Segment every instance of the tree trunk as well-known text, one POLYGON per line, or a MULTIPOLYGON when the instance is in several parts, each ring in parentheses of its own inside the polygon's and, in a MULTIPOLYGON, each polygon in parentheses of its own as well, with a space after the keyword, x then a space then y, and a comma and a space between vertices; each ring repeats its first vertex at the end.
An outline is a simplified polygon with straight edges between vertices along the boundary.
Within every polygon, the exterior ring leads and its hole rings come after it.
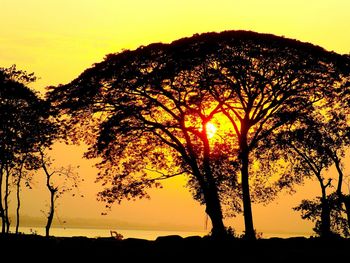
POLYGON ((217 193, 214 189, 210 189, 210 187, 204 191, 206 192, 204 198, 205 198, 206 206, 206 212, 208 215, 211 221, 212 225, 212 237, 216 239, 220 239, 225 238, 227 234, 226 229, 223 222, 223 217, 222 213, 221 206, 217 193))
POLYGON ((4 234, 5 234, 5 220, 5 214, 3 204, 2 190, 3 180, 3 174, 4 168, 3 163, 0 168, 1 169, 0 172, 0 216, 2 223, 1 233, 4 234))
POLYGON ((326 192, 327 185, 325 185, 322 177, 320 173, 320 172, 316 174, 316 176, 320 184, 322 196, 321 197, 321 219, 320 232, 320 236, 325 238, 329 237, 331 233, 330 224, 330 209, 326 192))
POLYGON ((40 151, 42 160, 41 158, 42 163, 41 166, 44 171, 46 175, 46 186, 50 193, 50 205, 49 209, 50 209, 48 214, 46 227, 45 228, 45 233, 46 237, 49 237, 50 233, 50 230, 52 223, 54 215, 55 205, 54 207, 55 197, 56 193, 58 189, 50 185, 51 176, 55 173, 49 173, 48 168, 47 170, 46 164, 44 158, 44 153, 40 151))
POLYGON ((50 192, 50 210, 47 219, 48 219, 47 222, 45 229, 46 237, 49 237, 50 233, 50 230, 52 223, 54 215, 54 199, 56 191, 57 190, 51 188, 51 187, 49 188, 50 192))
POLYGON ((334 164, 335 162, 336 169, 338 173, 338 183, 336 191, 339 197, 342 195, 342 191, 343 177, 344 177, 343 172, 341 168, 340 160, 337 158, 333 158, 334 164))
POLYGON ((253 221, 251 202, 250 194, 249 179, 249 150, 247 140, 247 132, 242 128, 241 132, 240 145, 240 149, 241 171, 242 190, 243 200, 243 209, 245 228, 245 239, 256 239, 253 221))
MULTIPOLYGON (((204 185, 204 189, 206 205, 206 212, 210 218, 212 223, 212 237, 216 239, 221 239, 226 237, 227 235, 226 229, 223 222, 223 218, 220 200, 218 193, 218 191, 214 177, 212 171, 210 161, 210 153, 211 155, 210 145, 208 139, 206 135, 206 131, 205 128, 203 132, 204 136, 203 138, 204 148, 204 152, 203 163, 205 180, 204 185)), ((205 125, 202 126, 205 127, 205 125)))
POLYGON ((9 233, 10 231, 10 227, 9 210, 8 212, 9 206, 8 208, 9 202, 9 197, 10 193, 9 186, 9 182, 10 172, 8 167, 6 167, 5 187, 4 204, 4 210, 5 228, 5 233, 9 233))
POLYGON ((252 211, 250 194, 249 183, 249 171, 248 173, 249 165, 249 157, 248 152, 243 152, 241 155, 241 177, 242 183, 243 205, 243 209, 245 228, 245 238, 248 239, 256 239, 255 235, 255 231, 254 229, 252 211))
POLYGON ((18 234, 19 232, 19 216, 20 212, 19 214, 21 204, 20 199, 20 189, 21 175, 22 177, 21 171, 18 177, 17 184, 16 194, 17 200, 16 217, 16 228, 15 233, 18 234))
POLYGON ((223 218, 220 200, 218 195, 218 191, 215 185, 209 184, 211 183, 207 184, 197 173, 194 173, 198 175, 196 177, 199 183, 201 188, 203 191, 204 200, 206 208, 205 211, 211 220, 212 228, 211 233, 212 231, 212 236, 216 239, 221 239, 226 237, 227 235, 226 229, 223 222, 223 218))
POLYGON ((347 221, 349 229, 350 229, 350 196, 344 195, 342 192, 342 187, 344 175, 341 167, 340 160, 337 158, 333 158, 338 174, 338 183, 337 190, 336 190, 340 203, 345 205, 345 210, 347 217, 347 221))
POLYGON ((330 237, 331 235, 330 215, 330 209, 327 197, 325 196, 324 195, 321 199, 321 208, 322 206, 321 217, 320 236, 324 238, 330 237))

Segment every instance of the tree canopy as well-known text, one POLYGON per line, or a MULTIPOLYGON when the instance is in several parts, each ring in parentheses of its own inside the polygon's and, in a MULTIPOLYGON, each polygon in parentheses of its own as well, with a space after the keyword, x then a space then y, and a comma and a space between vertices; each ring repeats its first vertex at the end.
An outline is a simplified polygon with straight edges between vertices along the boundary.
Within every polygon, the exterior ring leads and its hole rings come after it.
POLYGON ((17 185, 17 194, 19 197, 19 189, 24 169, 35 169, 37 159, 34 155, 42 148, 49 147, 56 136, 56 126, 50 121, 50 105, 27 86, 36 79, 33 73, 28 73, 21 70, 17 70, 15 65, 9 68, 0 68, 0 171, 0 213, 2 221, 2 232, 9 232, 8 203, 10 180, 10 176, 17 185))
POLYGON ((98 165, 101 171, 97 178, 105 182, 106 188, 98 196, 109 204, 124 198, 134 198, 147 195, 147 188, 159 185, 159 181, 179 174, 187 174, 191 180, 190 186, 195 187, 194 194, 206 204, 207 211, 218 234, 223 232, 220 189, 226 186, 234 190, 241 183, 240 191, 231 191, 236 196, 242 194, 247 238, 255 238, 251 207, 251 191, 250 187, 251 153, 263 139, 273 136, 286 126, 296 121, 299 116, 315 109, 315 105, 326 104, 326 98, 347 87, 350 61, 349 57, 330 52, 311 44, 272 35, 245 31, 227 31, 219 33, 208 33, 178 40, 169 44, 155 43, 132 51, 128 50, 106 56, 105 60, 95 64, 70 83, 49 89, 48 99, 61 110, 61 116, 70 131, 73 141, 83 140, 91 146, 85 156, 91 158, 102 157, 102 162, 98 165), (219 128, 214 139, 207 135, 207 123, 214 123, 219 128), (239 169, 241 177, 237 177, 239 169))

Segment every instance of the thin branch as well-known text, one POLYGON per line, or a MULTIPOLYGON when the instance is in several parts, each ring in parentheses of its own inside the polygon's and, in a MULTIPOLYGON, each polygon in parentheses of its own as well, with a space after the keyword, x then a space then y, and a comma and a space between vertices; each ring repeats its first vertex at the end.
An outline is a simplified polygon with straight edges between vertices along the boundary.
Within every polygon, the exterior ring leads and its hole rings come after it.
POLYGON ((187 171, 182 171, 177 173, 171 174, 167 174, 160 172, 160 171, 148 168, 143 168, 146 170, 152 172, 154 172, 161 175, 160 177, 154 178, 151 180, 163 180, 173 177, 187 173, 189 172, 187 171))

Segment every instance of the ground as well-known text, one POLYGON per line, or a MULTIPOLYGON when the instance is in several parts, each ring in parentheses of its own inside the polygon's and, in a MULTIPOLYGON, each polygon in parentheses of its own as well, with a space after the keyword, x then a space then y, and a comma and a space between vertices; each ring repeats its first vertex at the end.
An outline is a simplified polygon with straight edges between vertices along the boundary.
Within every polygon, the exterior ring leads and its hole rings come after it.
POLYGON ((350 239, 340 239, 324 240, 316 238, 309 238, 299 237, 283 239, 279 238, 261 239, 253 241, 238 239, 232 239, 223 241, 213 240, 207 237, 202 238, 196 236, 185 238, 178 236, 168 236, 160 237, 153 241, 132 238, 132 239, 119 240, 112 238, 60 237, 51 237, 47 238, 37 235, 9 235, 0 237, 0 247, 1 255, 11 260, 25 260, 29 262, 108 262, 205 262, 299 262, 334 262, 349 258, 350 239))

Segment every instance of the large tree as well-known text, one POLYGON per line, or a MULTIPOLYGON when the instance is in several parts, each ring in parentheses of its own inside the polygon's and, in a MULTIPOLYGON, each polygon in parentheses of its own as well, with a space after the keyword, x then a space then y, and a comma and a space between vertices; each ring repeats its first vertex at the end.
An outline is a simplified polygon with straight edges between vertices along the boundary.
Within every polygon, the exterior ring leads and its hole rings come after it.
MULTIPOLYGON (((146 189, 152 186, 158 186, 161 180, 181 174, 189 175, 189 185, 196 186, 195 195, 206 204, 206 211, 212 222, 212 234, 218 238, 227 234, 223 222, 222 210, 216 178, 229 171, 222 169, 214 171, 211 161, 213 146, 207 133, 207 125, 220 110, 221 103, 213 101, 209 91, 200 87, 197 82, 202 70, 188 55, 192 53, 192 45, 185 51, 186 43, 180 42, 171 46, 160 44, 156 44, 133 51, 125 51, 121 53, 107 56, 106 60, 85 71, 80 77, 68 84, 53 89, 49 94, 49 99, 61 108, 63 117, 69 115, 68 125, 76 139, 82 138, 91 146, 86 156, 90 158, 102 157, 103 161, 97 166, 102 170, 97 178, 111 185, 99 193, 99 197, 108 203, 119 202, 124 198, 131 198, 146 196, 146 189)), ((221 150, 216 146, 216 153, 221 150)))
POLYGON ((250 180, 250 166, 251 162, 250 155, 263 139, 270 137, 288 125, 292 124, 307 112, 316 110, 315 105, 326 103, 328 97, 332 95, 343 86, 347 86, 344 81, 349 75, 350 60, 348 56, 342 56, 311 44, 269 35, 255 34, 244 32, 234 34, 227 32, 221 34, 217 44, 216 50, 206 55, 206 74, 201 75, 203 86, 209 90, 218 103, 222 104, 222 111, 230 122, 237 137, 240 164, 245 226, 245 234, 247 238, 255 238, 251 205, 250 180))
MULTIPOLYGON (((242 190, 246 237, 255 238, 251 206, 250 171, 250 154, 262 138, 266 138, 285 125, 297 119, 300 114, 312 109, 313 103, 321 100, 340 79, 339 72, 348 68, 347 58, 309 44, 276 36, 243 31, 228 31, 220 33, 209 33, 178 40, 170 44, 154 44, 131 51, 108 55, 104 61, 83 72, 79 77, 68 84, 50 88, 49 97, 60 109, 75 140, 84 139, 91 147, 86 156, 91 158, 102 157, 100 178, 113 184, 99 195, 102 199, 111 203, 127 198, 145 195, 148 187, 159 185, 158 180, 182 173, 188 174, 195 182, 196 192, 202 195, 216 235, 224 235, 219 191, 222 178, 236 178, 235 167, 238 152, 242 190), (224 136, 219 147, 214 148, 206 130, 208 122, 215 122, 224 136), (224 152, 227 146, 231 152, 223 161, 222 170, 215 169, 216 162, 213 153, 224 152), (164 174, 158 178, 147 171, 150 167, 164 174)), ((232 186, 237 187, 236 180, 232 180, 232 186)))

